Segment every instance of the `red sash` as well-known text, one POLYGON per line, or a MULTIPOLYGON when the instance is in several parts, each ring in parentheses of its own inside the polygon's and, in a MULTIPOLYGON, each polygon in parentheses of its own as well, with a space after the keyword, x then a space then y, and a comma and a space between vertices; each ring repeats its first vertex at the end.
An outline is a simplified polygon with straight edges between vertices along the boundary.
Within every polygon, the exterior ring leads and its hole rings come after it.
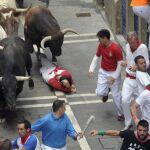
POLYGON ((31 132, 28 133, 23 137, 21 139, 22 144, 24 145, 31 134, 31 132))
POLYGON ((136 79, 136 77, 132 76, 127 73, 126 72, 126 77, 129 77, 131 79, 136 79))
POLYGON ((150 92, 150 85, 147 85, 145 89, 149 90, 150 92))

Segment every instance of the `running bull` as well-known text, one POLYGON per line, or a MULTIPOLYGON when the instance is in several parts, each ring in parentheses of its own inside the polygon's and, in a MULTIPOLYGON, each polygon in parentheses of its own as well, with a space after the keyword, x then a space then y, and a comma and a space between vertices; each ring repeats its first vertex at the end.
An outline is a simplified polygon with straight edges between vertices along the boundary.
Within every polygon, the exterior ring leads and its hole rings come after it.
POLYGON ((18 34, 19 20, 19 15, 21 15, 23 13, 27 12, 30 8, 31 6, 25 9, 21 9, 17 8, 16 9, 7 7, 1 7, 0 10, 0 32, 1 36, 0 34, 0 39, 2 39, 13 34, 17 34, 16 35, 18 34))
POLYGON ((30 77, 30 72, 32 65, 31 57, 29 52, 28 50, 32 51, 33 53, 33 47, 29 47, 24 40, 23 40, 17 36, 11 36, 9 37, 4 39, 0 41, 0 107, 1 109, 0 114, 0 118, 2 118, 5 109, 11 110, 15 110, 16 104, 16 98, 18 94, 22 91, 24 82, 25 80, 29 80, 29 87, 32 88, 34 87, 34 83, 32 79, 30 77), (25 75, 27 70, 28 76, 26 77, 25 75))
POLYGON ((52 55, 52 61, 57 61, 56 57, 54 56, 60 56, 62 51, 61 47, 62 47, 64 36, 67 32, 72 32, 76 34, 78 34, 77 32, 72 29, 65 29, 61 31, 60 28, 60 27, 57 21, 48 9, 44 7, 33 7, 26 13, 25 18, 25 23, 24 30, 25 40, 26 40, 28 44, 36 44, 38 48, 38 51, 40 51, 40 47, 44 48, 42 49, 47 49, 44 47, 48 47, 51 51, 52 55))

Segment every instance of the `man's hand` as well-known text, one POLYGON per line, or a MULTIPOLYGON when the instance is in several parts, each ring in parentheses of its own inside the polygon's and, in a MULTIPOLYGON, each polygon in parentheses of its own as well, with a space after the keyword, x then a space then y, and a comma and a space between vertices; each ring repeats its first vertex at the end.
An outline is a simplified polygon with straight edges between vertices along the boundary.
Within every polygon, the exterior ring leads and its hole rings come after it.
POLYGON ((113 77, 109 77, 108 76, 107 81, 111 86, 115 81, 116 79, 113 77))
POLYGON ((129 70, 130 70, 134 72, 137 70, 137 66, 135 65, 131 66, 130 65, 129 70))
POLYGON ((90 79, 94 74, 94 72, 93 71, 89 71, 88 75, 90 79))
POLYGON ((80 139, 83 138, 84 134, 83 132, 78 132, 78 136, 80 139))
POLYGON ((97 130, 93 130, 89 133, 93 136, 94 136, 98 135, 98 131, 97 130))
POLYGON ((122 61, 121 64, 122 67, 126 67, 127 65, 127 61, 125 60, 126 61, 122 61))
POLYGON ((75 93, 76 93, 76 89, 75 85, 72 85, 71 87, 71 91, 75 93))
POLYGON ((83 138, 84 134, 82 131, 80 132, 78 132, 75 137, 76 140, 81 140, 79 139, 83 138))
POLYGON ((133 120, 135 121, 134 122, 136 125, 137 126, 140 120, 137 118, 133 120))

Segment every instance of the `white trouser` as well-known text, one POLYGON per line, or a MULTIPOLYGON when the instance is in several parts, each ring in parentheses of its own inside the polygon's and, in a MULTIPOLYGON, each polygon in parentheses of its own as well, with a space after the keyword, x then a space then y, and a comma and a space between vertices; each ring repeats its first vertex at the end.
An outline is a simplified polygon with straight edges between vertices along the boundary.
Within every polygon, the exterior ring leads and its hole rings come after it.
POLYGON ((55 65, 48 60, 47 58, 41 57, 41 63, 42 67, 40 68, 40 72, 42 75, 43 80, 46 82, 49 80, 49 73, 53 71, 56 67, 56 65, 55 65))
POLYGON ((150 132, 150 91, 149 90, 146 90, 142 91, 136 100, 136 101, 140 106, 141 115, 140 118, 141 120, 145 119, 144 120, 148 121, 149 125, 149 134, 150 132))
MULTIPOLYGON (((150 33, 150 30, 150 6, 148 5, 144 6, 133 6, 133 12, 138 16, 144 18, 147 23, 148 23, 148 27, 150 33)), ((149 41, 148 46, 150 51, 150 34, 149 32, 149 41)))
POLYGON ((131 79, 127 77, 126 77, 123 84, 122 91, 122 106, 124 114, 125 120, 125 127, 129 127, 127 126, 131 125, 132 119, 131 115, 130 108, 131 101, 134 96, 135 99, 138 95, 138 87, 136 79, 131 79))
POLYGON ((118 116, 121 116, 123 114, 122 110, 121 97, 121 93, 119 87, 119 86, 121 82, 121 77, 120 77, 117 79, 116 80, 111 86, 108 84, 107 79, 108 77, 113 76, 111 75, 115 72, 114 71, 110 72, 102 70, 104 69, 99 69, 98 78, 97 86, 96 91, 97 96, 106 96, 108 95, 108 91, 110 87, 111 89, 112 95, 114 103, 117 109, 118 116))
POLYGON ((65 146, 61 148, 55 148, 49 147, 43 144, 41 146, 42 150, 67 150, 67 147, 65 146))

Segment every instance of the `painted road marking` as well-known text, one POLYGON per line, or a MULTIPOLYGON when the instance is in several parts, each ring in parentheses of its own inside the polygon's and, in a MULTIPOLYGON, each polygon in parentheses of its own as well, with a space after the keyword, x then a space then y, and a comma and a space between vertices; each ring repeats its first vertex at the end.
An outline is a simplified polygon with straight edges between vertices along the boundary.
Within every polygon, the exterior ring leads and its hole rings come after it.
MULTIPOLYGON (((91 39, 77 40, 68 40, 67 42, 67 40, 62 43, 64 44, 69 44, 74 43, 78 43, 91 42, 98 42, 98 39, 96 37, 95 39, 91 39)), ((22 39, 24 39, 23 36, 22 39)), ((35 51, 37 51, 36 48, 35 51)))
MULTIPOLYGON (((32 101, 37 100, 44 100, 53 99, 57 99, 57 96, 41 96, 37 97, 27 97, 17 98, 17 101, 31 101, 34 100, 32 101)), ((68 98, 72 98, 85 97, 89 97, 96 96, 96 94, 94 93, 84 93, 82 94, 77 94, 65 95, 67 99, 68 98)), ((61 92, 60 94, 59 92, 58 96, 62 96, 61 92)), ((111 95, 111 92, 108 94, 111 95)))
POLYGON ((96 33, 86 33, 80 34, 80 32, 78 36, 77 34, 66 35, 63 37, 84 37, 85 36, 86 37, 91 36, 95 36, 96 38, 96 33))
POLYGON ((31 97, 21 98, 17 98, 17 101, 29 101, 34 100, 32 101, 39 100, 44 100, 53 99, 57 99, 57 96, 42 96, 40 97, 31 97))
POLYGON ((90 39, 78 40, 74 40, 64 41, 63 44, 67 44, 76 43, 80 43, 89 42, 93 42, 97 41, 98 43, 98 39, 97 38, 95 39, 90 39))
MULTIPOLYGON (((66 112, 72 123, 76 131, 79 132, 81 131, 81 128, 72 110, 71 109, 70 105, 66 105, 66 112)), ((81 138, 83 139, 78 140, 78 142, 80 146, 81 150, 91 150, 91 149, 85 137, 81 138)), ((56 90, 55 92, 56 96, 59 96, 60 95, 60 91, 59 94, 56 90)), ((63 100, 65 100, 66 103, 68 103, 67 98, 64 97, 63 100)), ((63 92, 61 92, 64 96, 65 96, 63 92)))
MULTIPOLYGON (((52 105, 52 103, 47 103, 43 104, 37 104, 23 105, 16 105, 18 106, 15 108, 20 109, 25 108, 23 109, 30 108, 36 108, 47 107, 51 107, 52 105)), ((71 105, 78 105, 93 104, 97 104, 98 103, 99 104, 104 103, 100 100, 85 100, 81 101, 73 102, 68 102, 70 106, 71 105)), ((113 101, 112 99, 108 99, 107 103, 108 102, 109 103, 113 101)), ((63 98, 58 98, 61 99, 63 98)))
POLYGON ((94 93, 84 93, 82 94, 78 94, 66 95, 67 98, 82 97, 86 97, 95 96, 97 95, 94 93))

